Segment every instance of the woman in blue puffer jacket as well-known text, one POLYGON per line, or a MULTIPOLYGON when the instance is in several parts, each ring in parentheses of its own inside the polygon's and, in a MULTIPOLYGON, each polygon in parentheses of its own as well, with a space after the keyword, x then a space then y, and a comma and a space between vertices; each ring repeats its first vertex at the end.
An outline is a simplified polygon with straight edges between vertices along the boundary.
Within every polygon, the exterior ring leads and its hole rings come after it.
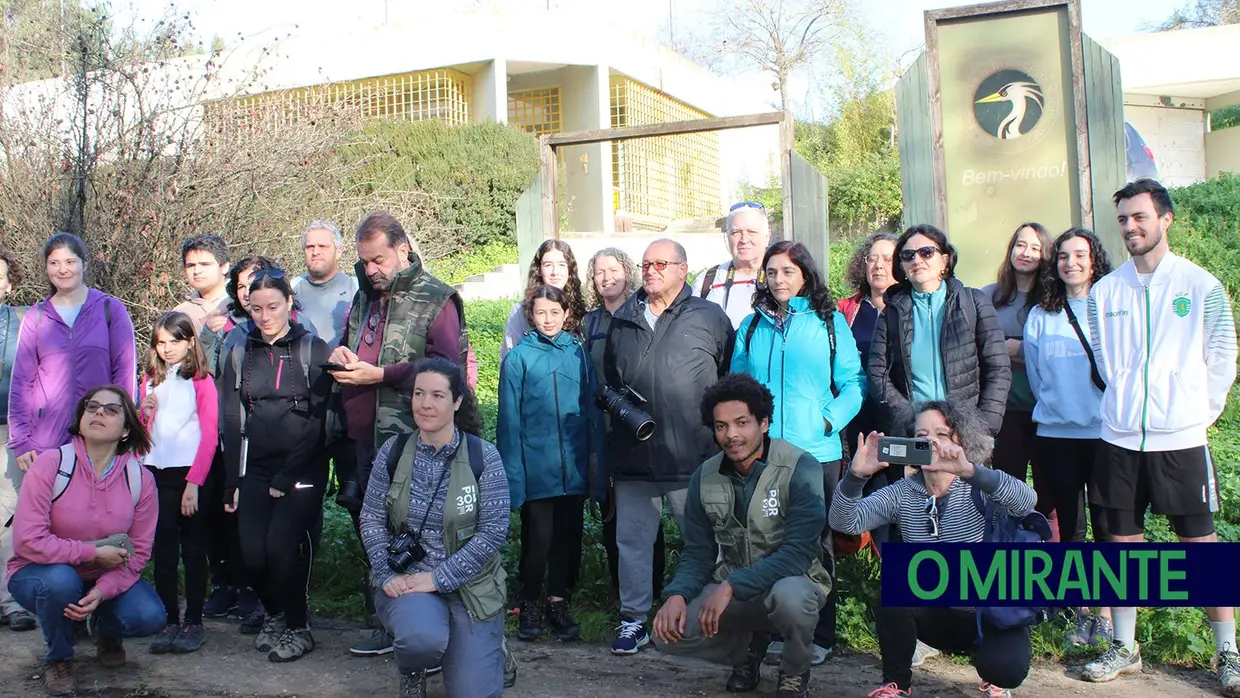
POLYGON ((592 363, 580 339, 563 328, 571 304, 563 290, 543 284, 532 290, 525 302, 526 319, 534 329, 526 332, 501 363, 497 447, 507 470, 512 508, 521 512, 521 558, 518 570, 523 591, 517 633, 522 640, 536 640, 542 633, 544 576, 547 583, 546 619, 561 640, 578 639, 580 630, 570 615, 569 603, 581 563, 584 501, 588 495, 598 500, 606 480, 597 470, 598 445, 602 434, 601 411, 591 405, 596 382, 592 363))
MULTIPOLYGON (((861 408, 865 391, 861 359, 852 332, 843 313, 836 312, 834 300, 808 249, 800 242, 780 241, 769 247, 763 262, 767 282, 754 293, 754 312, 743 321, 738 332, 730 370, 750 374, 769 389, 775 398, 775 412, 768 432, 772 438, 781 438, 811 454, 823 464, 825 503, 828 509, 844 462, 841 435, 861 408)), ((823 607, 814 637, 813 664, 821 663, 831 653, 836 637, 836 593, 834 589, 823 607)), ((767 652, 768 661, 776 661, 782 650, 782 641, 777 637, 767 652)), ((833 555, 824 554, 824 563, 834 577, 833 555)), ((824 542, 832 538, 824 532, 824 542)))

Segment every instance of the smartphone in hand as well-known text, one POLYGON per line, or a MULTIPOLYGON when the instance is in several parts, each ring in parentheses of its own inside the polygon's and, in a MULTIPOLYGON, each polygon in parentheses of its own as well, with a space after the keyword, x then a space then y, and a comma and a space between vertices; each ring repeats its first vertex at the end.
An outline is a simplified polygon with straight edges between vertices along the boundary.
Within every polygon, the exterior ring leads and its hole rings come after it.
POLYGON ((885 436, 879 439, 879 448, 878 461, 893 464, 905 465, 916 468, 931 464, 933 456, 933 450, 929 439, 921 438, 889 437, 885 436))

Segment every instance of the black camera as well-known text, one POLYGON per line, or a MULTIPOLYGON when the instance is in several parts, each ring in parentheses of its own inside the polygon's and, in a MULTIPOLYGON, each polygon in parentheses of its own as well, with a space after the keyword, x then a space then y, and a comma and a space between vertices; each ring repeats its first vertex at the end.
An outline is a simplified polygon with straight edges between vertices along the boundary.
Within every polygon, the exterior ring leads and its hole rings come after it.
POLYGON ((405 574, 414 565, 421 562, 426 556, 426 551, 418 539, 410 532, 404 532, 392 538, 387 547, 387 563, 392 571, 399 574, 405 574))
POLYGON ((630 388, 626 387, 622 391, 618 391, 606 385, 600 385, 596 397, 596 403, 610 414, 612 418, 624 424, 640 442, 647 440, 653 435, 656 424, 652 417, 646 412, 634 405, 630 399, 630 395, 645 403, 645 399, 630 388))

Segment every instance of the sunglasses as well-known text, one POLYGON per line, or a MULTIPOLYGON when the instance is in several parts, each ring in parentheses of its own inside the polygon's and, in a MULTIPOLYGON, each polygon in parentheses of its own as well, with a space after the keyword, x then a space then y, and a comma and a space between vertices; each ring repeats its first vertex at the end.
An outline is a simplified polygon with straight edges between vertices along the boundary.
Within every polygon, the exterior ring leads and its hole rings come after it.
POLYGON ((367 321, 367 329, 363 337, 364 340, 367 345, 373 345, 377 337, 377 329, 379 325, 381 311, 377 311, 371 314, 367 321))
POLYGON ((653 261, 643 261, 641 267, 643 272, 649 271, 653 267, 655 271, 662 273, 669 265, 678 265, 684 263, 662 260, 657 260, 653 261))
POLYGON ((284 270, 276 267, 260 269, 254 273, 251 283, 265 276, 274 279, 284 279, 286 275, 284 270))
POLYGON ((939 518, 939 512, 937 508, 937 498, 931 495, 926 502, 926 514, 928 518, 927 533, 936 538, 940 537, 939 518))
POLYGON ((899 252, 900 259, 904 262, 912 262, 916 256, 920 256, 924 260, 929 260, 940 252, 938 248, 933 246, 925 246, 915 250, 911 249, 904 249, 899 252))
POLYGON ((103 414, 110 417, 115 417, 123 414, 123 406, 119 403, 102 403, 92 400, 86 404, 85 411, 88 414, 103 414))
POLYGON ((765 211, 765 207, 762 203, 754 201, 738 202, 731 206, 728 213, 731 213, 744 208, 752 208, 765 211))

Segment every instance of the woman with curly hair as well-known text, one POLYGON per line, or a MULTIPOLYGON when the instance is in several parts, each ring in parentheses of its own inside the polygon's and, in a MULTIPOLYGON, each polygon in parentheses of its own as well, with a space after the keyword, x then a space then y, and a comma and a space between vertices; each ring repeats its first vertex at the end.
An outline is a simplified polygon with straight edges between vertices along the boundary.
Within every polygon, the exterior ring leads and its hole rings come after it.
POLYGON ((846 279, 856 293, 852 297, 840 300, 837 305, 852 330, 857 346, 863 357, 867 356, 878 317, 886 305, 884 294, 895 282, 892 265, 895 257, 896 236, 886 232, 875 232, 856 248, 847 268, 846 279))
MULTIPOLYGON (((1084 542, 1086 537, 1085 494, 1101 436, 1100 405, 1105 385, 1097 372, 1091 346, 1091 329, 1085 318, 1090 288, 1113 269, 1100 239, 1089 230, 1073 228, 1058 236, 1052 247, 1053 266, 1047 268, 1041 277, 1042 301, 1031 310, 1024 328, 1023 354, 1030 387, 1036 401, 1031 415, 1037 429, 1032 451, 1034 473, 1043 473, 1045 490, 1039 493, 1038 511, 1057 511, 1060 541, 1084 542)), ((1109 609, 1102 609, 1096 616, 1081 608, 1066 641, 1073 646, 1094 645, 1113 636, 1109 609)), ((1095 541, 1106 541, 1105 517, 1091 514, 1095 541)))
MULTIPOLYGON (((774 396, 775 408, 769 431, 770 437, 783 439, 813 455, 822 464, 827 507, 843 464, 843 445, 839 436, 860 410, 864 395, 863 369, 853 336, 842 313, 836 312, 835 303, 808 249, 800 242, 780 241, 768 248, 762 265, 767 283, 755 291, 753 303, 755 311, 740 324, 731 364, 732 373, 748 373, 769 389, 774 396)), ((834 591, 821 611, 814 641, 813 664, 823 662, 835 643, 836 597, 834 591)), ((782 641, 776 638, 777 646, 768 649, 769 660, 782 651, 782 641)))
POLYGON ((565 292, 570 310, 565 319, 564 330, 572 334, 580 334, 582 321, 585 315, 585 304, 576 260, 570 245, 561 239, 547 239, 538 247, 530 266, 523 300, 514 304, 505 327, 504 339, 500 349, 502 362, 507 353, 518 344, 526 333, 533 331, 527 320, 524 308, 534 289, 541 285, 550 285, 565 292))

